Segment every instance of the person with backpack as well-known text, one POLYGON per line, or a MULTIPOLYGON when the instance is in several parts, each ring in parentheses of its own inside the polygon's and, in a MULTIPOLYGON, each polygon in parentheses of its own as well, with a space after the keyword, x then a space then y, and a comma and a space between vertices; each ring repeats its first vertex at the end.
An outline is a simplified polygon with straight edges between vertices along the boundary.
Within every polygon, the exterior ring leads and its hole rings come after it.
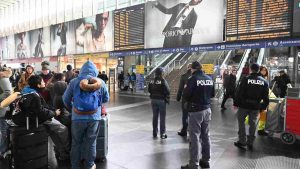
MULTIPOLYGON (((4 153, 6 152, 7 146, 7 132, 8 126, 5 120, 5 114, 7 110, 7 108, 0 108, 0 141, 0 159, 3 158, 4 153)), ((0 102, 1 102, 6 98, 12 93, 12 87, 8 77, 0 77, 0 102)), ((2 70, 1 72, 3 72, 2 70)))
POLYGON ((67 127, 62 124, 58 121, 53 118, 57 116, 60 116, 61 112, 58 108, 55 110, 51 107, 47 105, 43 97, 38 93, 45 88, 45 84, 41 76, 37 75, 32 75, 28 80, 28 85, 21 92, 22 96, 17 103, 16 107, 14 108, 16 113, 12 114, 12 119, 15 124, 21 126, 26 126, 26 117, 28 112, 30 126, 34 126, 36 121, 37 116, 39 123, 44 125, 52 140, 55 146, 55 149, 57 153, 57 158, 60 160, 65 160, 69 158, 70 147, 69 140, 69 136, 67 127))
POLYGON ((65 92, 63 96, 63 101, 68 110, 72 111, 72 130, 71 128, 72 136, 71 163, 72 169, 80 169, 80 161, 84 159, 85 168, 90 169, 96 169, 96 166, 94 162, 96 157, 96 146, 97 136, 100 128, 99 126, 101 118, 101 114, 102 104, 109 101, 109 95, 107 87, 103 80, 97 78, 98 74, 98 71, 94 63, 88 60, 82 67, 78 77, 71 81, 65 92))
POLYGON ((169 101, 170 90, 167 82, 163 77, 163 69, 158 67, 155 71, 155 76, 154 80, 151 80, 149 84, 148 90, 150 94, 152 110, 153 110, 153 123, 152 121, 153 129, 153 137, 156 138, 158 133, 158 120, 160 116, 160 135, 161 139, 165 139, 167 138, 166 129, 165 118, 166 120, 166 105, 169 101))

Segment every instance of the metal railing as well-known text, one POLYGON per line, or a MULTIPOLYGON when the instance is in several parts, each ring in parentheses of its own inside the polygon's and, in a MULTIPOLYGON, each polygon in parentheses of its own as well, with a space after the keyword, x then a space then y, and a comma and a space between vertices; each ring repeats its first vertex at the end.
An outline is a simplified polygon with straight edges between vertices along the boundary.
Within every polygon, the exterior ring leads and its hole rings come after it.
POLYGON ((176 65, 175 63, 177 62, 175 62, 176 58, 180 55, 180 53, 176 55, 173 60, 166 65, 163 69, 164 69, 164 75, 167 76, 168 75, 175 69, 176 65))
POLYGON ((246 51, 245 51, 241 61, 238 67, 238 69, 236 77, 237 77, 236 79, 237 85, 239 81, 242 74, 243 69, 245 65, 248 60, 249 55, 251 51, 251 49, 246 49, 246 51))
POLYGON ((265 48, 261 48, 257 59, 257 64, 261 65, 263 62, 264 57, 265 53, 265 48))
POLYGON ((165 58, 160 60, 158 64, 156 64, 156 66, 150 71, 148 75, 145 75, 145 79, 151 78, 152 76, 151 75, 155 76, 154 75, 154 71, 164 62, 172 55, 172 53, 170 54, 161 54, 167 57, 165 57, 165 58))
POLYGON ((183 57, 179 60, 175 60, 175 69, 181 69, 186 63, 194 54, 193 52, 193 54, 187 53, 186 53, 184 57, 183 57))

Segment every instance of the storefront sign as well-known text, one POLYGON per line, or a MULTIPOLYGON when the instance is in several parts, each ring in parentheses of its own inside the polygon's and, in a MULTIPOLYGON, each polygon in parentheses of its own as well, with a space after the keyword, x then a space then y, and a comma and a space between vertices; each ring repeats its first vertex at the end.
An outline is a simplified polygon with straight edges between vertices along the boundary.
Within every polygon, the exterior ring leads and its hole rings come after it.
POLYGON ((143 65, 136 65, 136 73, 139 74, 144 74, 145 72, 145 68, 144 70, 145 66, 143 65))
POLYGON ((214 74, 214 64, 202 64, 202 69, 205 73, 210 75, 213 74, 214 74))

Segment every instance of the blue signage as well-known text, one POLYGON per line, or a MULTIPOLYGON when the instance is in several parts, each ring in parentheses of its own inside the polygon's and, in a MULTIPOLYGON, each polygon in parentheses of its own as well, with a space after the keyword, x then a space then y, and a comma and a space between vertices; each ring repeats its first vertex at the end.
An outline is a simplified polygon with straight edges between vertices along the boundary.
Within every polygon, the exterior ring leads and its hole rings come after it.
POLYGON ((173 53, 194 52, 200 52, 211 51, 228 50, 245 49, 266 48, 288 47, 293 46, 300 46, 300 40, 299 38, 297 39, 278 39, 261 41, 239 42, 233 42, 235 43, 229 42, 219 43, 217 44, 199 45, 187 47, 179 48, 168 48, 154 49, 150 49, 134 51, 132 51, 110 52, 110 56, 133 56, 138 55, 159 54, 173 53))

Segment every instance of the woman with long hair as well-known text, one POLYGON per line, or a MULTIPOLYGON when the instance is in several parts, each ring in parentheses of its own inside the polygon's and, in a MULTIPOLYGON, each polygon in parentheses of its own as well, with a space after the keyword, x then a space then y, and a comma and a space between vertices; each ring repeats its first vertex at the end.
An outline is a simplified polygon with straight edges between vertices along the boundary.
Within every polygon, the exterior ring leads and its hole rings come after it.
MULTIPOLYGON (((267 111, 266 110, 262 110, 260 113, 260 116, 258 124, 258 134, 263 136, 267 136, 269 134, 265 132, 266 116, 267 111)), ((268 81, 269 77, 269 72, 267 67, 262 65, 260 68, 260 73, 262 77, 268 81)))

